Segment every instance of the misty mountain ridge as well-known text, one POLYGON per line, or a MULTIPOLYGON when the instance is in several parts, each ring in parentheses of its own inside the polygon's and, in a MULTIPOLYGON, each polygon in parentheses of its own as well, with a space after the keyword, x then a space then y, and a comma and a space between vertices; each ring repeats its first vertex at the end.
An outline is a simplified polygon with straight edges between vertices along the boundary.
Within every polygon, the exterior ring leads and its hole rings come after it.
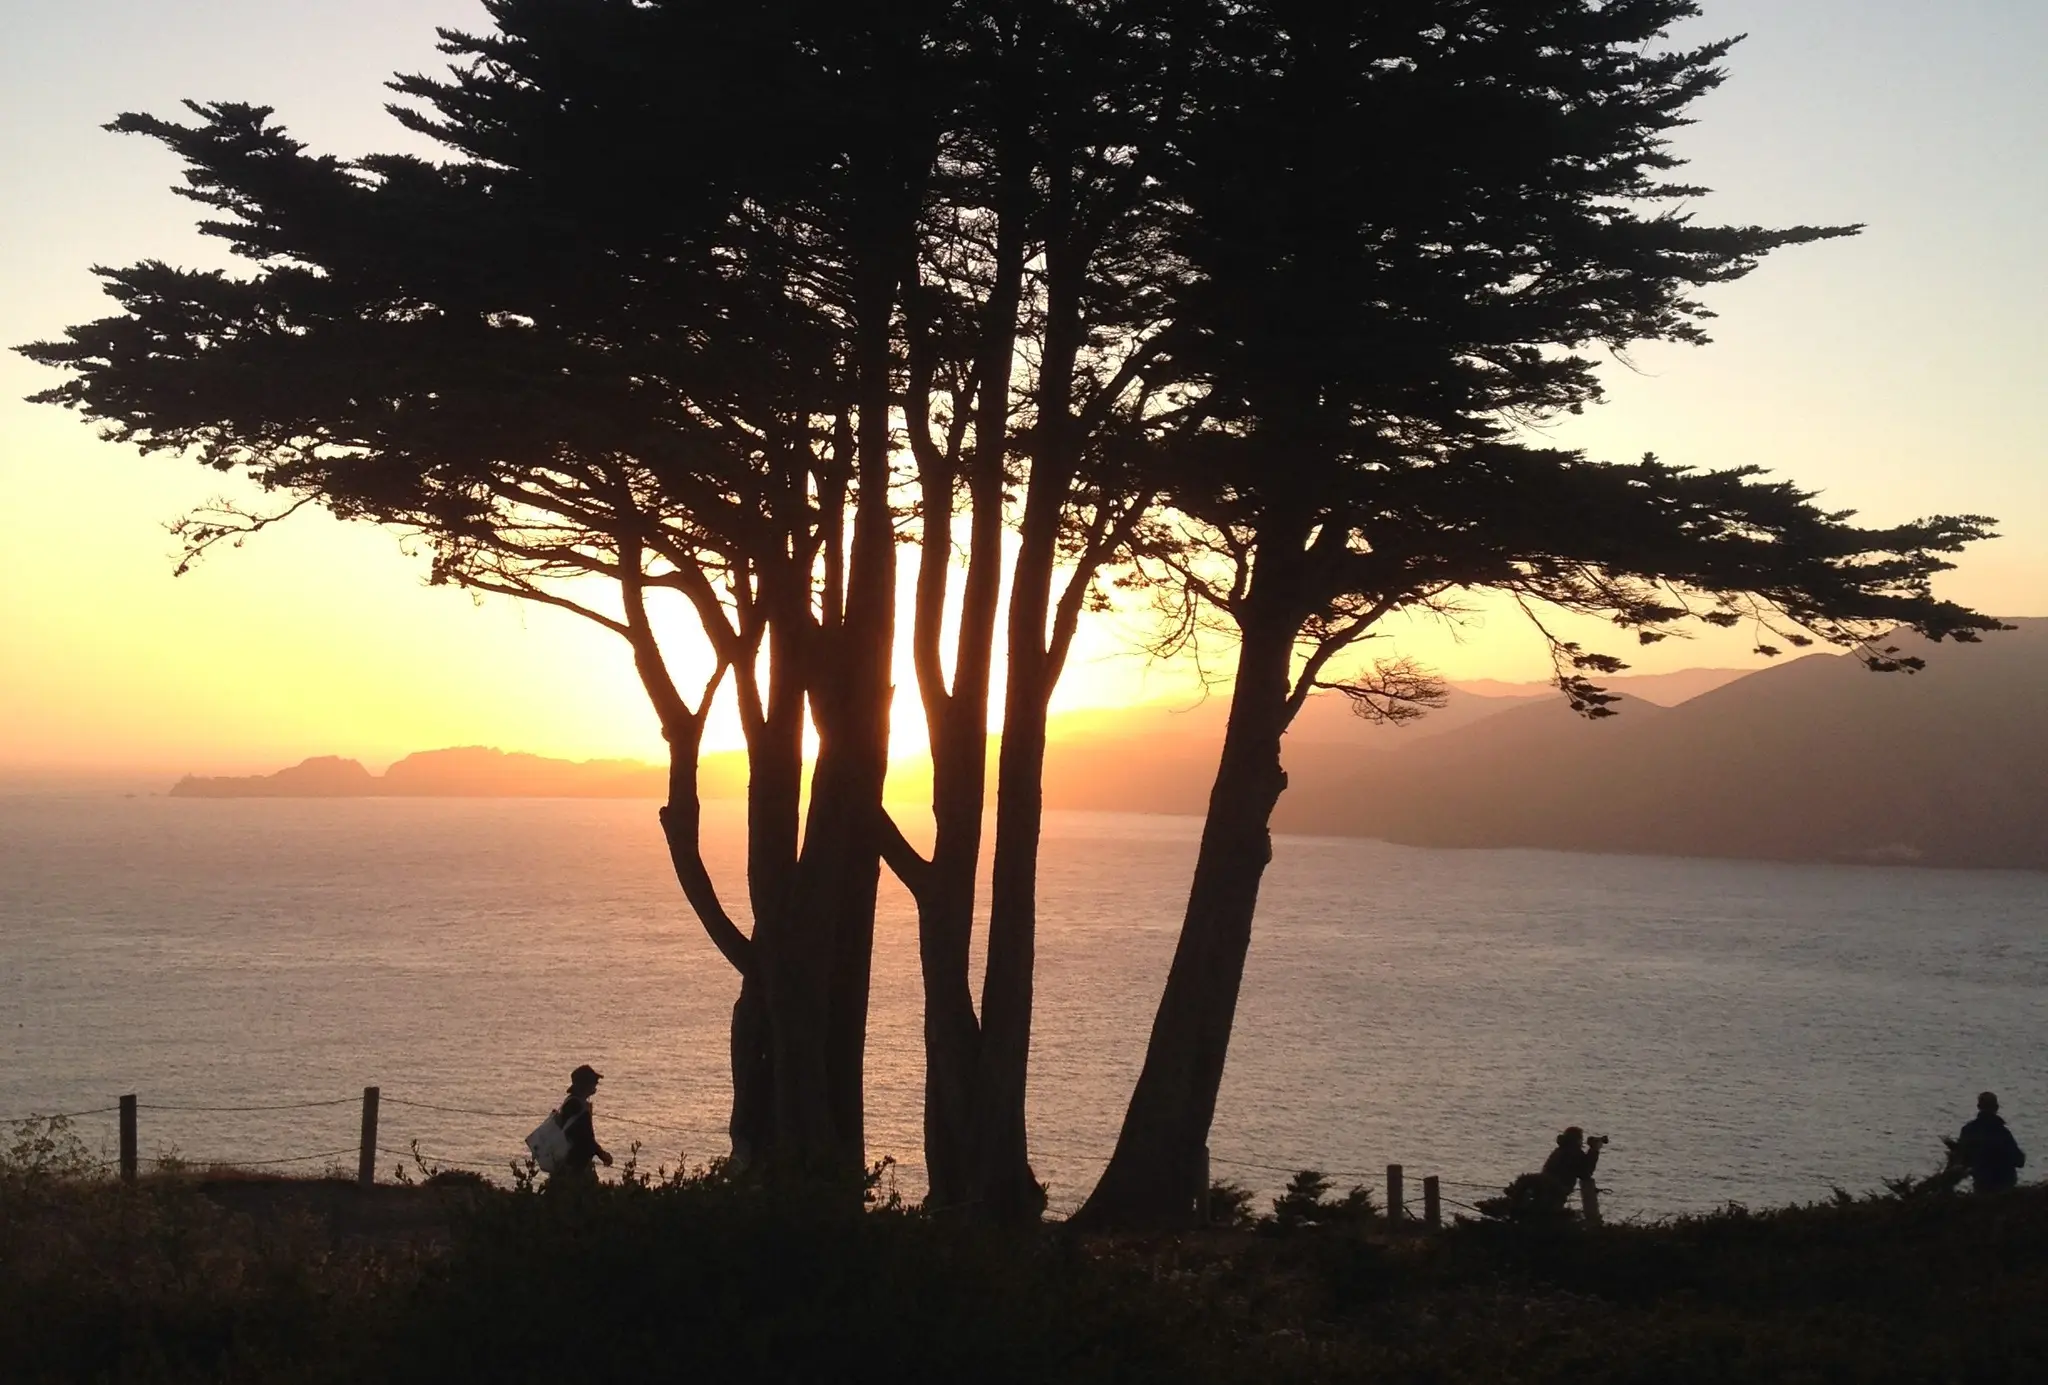
MULTIPOLYGON (((380 776, 352 758, 323 754, 270 774, 214 777, 187 775, 171 787, 171 796, 202 798, 281 797, 550 797, 661 798, 668 792, 666 767, 632 759, 565 760, 480 745, 415 752, 394 763, 380 776)), ((1093 793, 1072 771, 1085 767, 1098 774, 1105 749, 1130 768, 1148 763, 1176 789, 1160 797, 1163 812, 1198 812, 1178 787, 1185 781, 1204 796, 1229 709, 1227 696, 1188 703, 1153 703, 1131 708, 1085 710, 1054 716, 1049 725, 1050 752, 1060 769, 1048 776, 1066 785, 1060 807, 1089 806, 1093 793)), ((1355 748, 1374 748, 1388 735, 1412 737, 1455 729, 1537 696, 1556 694, 1542 685, 1503 685, 1505 695, 1472 695, 1453 686, 1447 705, 1420 722, 1399 728, 1376 727, 1353 714, 1349 700, 1337 694, 1318 694, 1306 704, 1289 741, 1355 748)), ((700 763, 700 790, 706 798, 744 797, 747 775, 744 752, 707 752, 700 763)), ((912 755, 891 765, 890 798, 908 800, 929 789, 931 763, 926 755, 912 755)), ((990 790, 998 737, 990 737, 990 790)))
POLYGON ((1974 645, 1931 644, 1910 635, 1889 641, 1928 661, 1921 673, 1873 674, 1848 654, 1814 654, 1769 667, 1667 709, 1624 701, 1620 716, 1589 722, 1553 702, 1518 707, 1461 730, 1392 751, 1338 775, 1304 763, 1275 814, 1275 828, 1289 832, 1363 836, 1432 847, 1511 847, 1766 859, 2048 869, 2048 620, 2030 619, 1974 645))
MULTIPOLYGON (((1975 646, 1932 645, 1908 635, 1891 641, 1929 661, 1922 673, 1872 674, 1847 654, 1814 653, 1758 670, 1705 669, 1607 679, 1619 715, 1594 721, 1577 716, 1547 684, 1453 684, 1445 707, 1403 727, 1378 726, 1356 717, 1340 693, 1311 697, 1284 744, 1290 784, 1274 818, 1275 829, 1300 834, 1365 836, 1424 847, 1510 847, 1794 860, 2048 869, 2048 619, 2027 619, 1975 646)), ((1199 814, 1205 809, 1230 703, 1219 696, 1197 702, 1069 713, 1052 718, 1044 772, 1048 808, 1199 814)), ((569 761, 470 746, 408 755, 378 777, 353 760, 321 756, 269 776, 182 779, 172 792, 180 797, 662 797, 665 769, 632 760, 569 761)), ((743 797, 747 770, 743 752, 706 755, 700 790, 706 798, 743 797)), ((891 766, 889 798, 910 805, 929 795, 929 759, 911 756, 891 766)))
MULTIPOLYGON (((209 778, 189 775, 172 786, 171 796, 203 798, 279 797, 529 797, 660 798, 667 793, 665 768, 631 759, 572 761, 476 746, 416 752, 392 764, 381 776, 370 773, 359 761, 335 756, 314 757, 270 775, 209 778)), ((743 796, 745 783, 744 755, 706 755, 705 790, 711 796, 743 796), (726 784, 735 762, 738 772, 736 784, 726 784)))

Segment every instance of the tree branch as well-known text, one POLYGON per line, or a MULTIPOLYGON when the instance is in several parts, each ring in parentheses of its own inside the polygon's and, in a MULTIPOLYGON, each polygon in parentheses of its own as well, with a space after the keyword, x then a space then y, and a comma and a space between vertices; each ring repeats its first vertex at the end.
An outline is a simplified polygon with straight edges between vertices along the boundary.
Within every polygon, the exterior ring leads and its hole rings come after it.
POLYGON ((882 858, 914 898, 920 896, 930 878, 932 864, 915 850, 886 807, 877 810, 877 837, 882 858))

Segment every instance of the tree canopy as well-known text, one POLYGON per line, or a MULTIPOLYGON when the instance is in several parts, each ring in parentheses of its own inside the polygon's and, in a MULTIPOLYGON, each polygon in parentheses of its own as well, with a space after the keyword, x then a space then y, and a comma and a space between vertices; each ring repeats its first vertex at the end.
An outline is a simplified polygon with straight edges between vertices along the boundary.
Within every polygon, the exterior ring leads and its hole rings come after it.
MULTIPOLYGON (((1187 631, 1219 612, 1239 641, 1230 717, 1178 950, 1116 1154, 1081 1216, 1096 1222, 1173 1222, 1193 1215, 1276 803, 1285 786, 1281 737, 1313 688, 1341 687, 1369 717, 1406 716, 1433 700, 1429 679, 1398 659, 1333 680, 1330 668, 1396 612, 1437 609, 1467 592, 1500 592, 1541 622, 1545 609, 1603 617, 1648 644, 1698 622, 1758 625, 1761 652, 1823 640, 1862 649, 1874 668, 1897 666, 1871 639, 1903 622, 1933 637, 1973 638, 1996 623, 1933 595, 1930 581, 1989 521, 1967 515, 1871 529, 1749 466, 1702 472, 1655 460, 1612 465, 1532 441, 1527 426, 1599 402, 1596 352, 1644 341, 1706 342, 1703 289, 1745 276, 1770 252, 1853 233, 1854 227, 1731 227, 1700 224, 1675 207, 1706 193, 1678 180, 1668 136, 1719 81, 1731 42, 1674 46, 1669 26, 1698 12, 1688 0, 1329 6, 1285 0, 1232 5, 1162 190, 1176 209, 1172 247, 1188 268, 1171 312, 1166 352, 1199 393, 1166 481, 1169 512, 1149 538, 1187 631)), ((1608 715, 1612 699, 1589 678, 1626 665, 1545 628, 1563 693, 1588 716, 1608 715)))

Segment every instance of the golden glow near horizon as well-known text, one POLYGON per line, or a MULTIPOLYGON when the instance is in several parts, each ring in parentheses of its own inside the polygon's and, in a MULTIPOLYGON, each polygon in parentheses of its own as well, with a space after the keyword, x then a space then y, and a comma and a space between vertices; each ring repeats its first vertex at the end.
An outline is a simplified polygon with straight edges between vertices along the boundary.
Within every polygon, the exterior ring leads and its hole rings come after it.
MULTIPOLYGON (((1862 238, 1783 253, 1745 283, 1713 293, 1716 344, 1703 350, 1650 349, 1608 370, 1613 403, 1553 431, 1555 441, 1621 460, 1652 449, 1672 462, 1769 467, 1880 523, 1940 510, 1994 513, 2007 537, 1969 555, 1942 593, 2005 616, 2048 613, 2048 488, 2031 411, 2047 362, 2048 278, 2037 272, 2036 228, 2048 215, 2048 108, 2029 67, 2048 36, 2048 9, 2011 0, 1996 24, 1925 24, 1924 15, 1836 0, 1711 0, 1689 39, 1749 31, 1731 59, 1732 78, 1680 140, 1691 178, 1720 190, 1698 212, 1731 222, 1870 222, 1862 238)), ((353 755, 376 767, 414 749, 480 743, 574 758, 660 755, 660 739, 620 640, 567 614, 422 586, 425 565, 390 534, 305 515, 174 580, 166 520, 234 486, 185 462, 109 446, 69 415, 19 402, 54 378, 10 353, 0 356, 0 488, 11 530, 0 550, 0 778, 72 768, 160 773, 265 771, 318 752, 353 755)), ((123 108, 171 113, 182 96, 274 103, 293 133, 323 152, 414 146, 381 111, 384 74, 433 66, 433 25, 481 26, 474 0, 202 0, 174 7, 129 0, 74 0, 13 15, 0 66, 0 347, 48 336, 108 310, 88 267, 158 257, 199 267, 232 263, 190 229, 200 209, 168 192, 177 170, 161 149, 96 129, 123 108)), ((1152 665, 1137 650, 1142 608, 1087 625, 1055 705, 1066 710, 1198 697, 1193 667, 1152 665)), ((1492 611, 1459 630, 1409 625, 1381 644, 1456 678, 1540 679, 1548 671, 1540 642, 1517 617, 1492 611)), ((1641 651, 1643 672, 1756 662, 1741 631, 1641 651)), ((907 657, 897 711, 899 754, 923 747, 907 657)), ((721 748, 739 740, 728 712, 710 735, 721 748)), ((1205 652, 1211 674, 1228 674, 1228 649, 1205 652)))

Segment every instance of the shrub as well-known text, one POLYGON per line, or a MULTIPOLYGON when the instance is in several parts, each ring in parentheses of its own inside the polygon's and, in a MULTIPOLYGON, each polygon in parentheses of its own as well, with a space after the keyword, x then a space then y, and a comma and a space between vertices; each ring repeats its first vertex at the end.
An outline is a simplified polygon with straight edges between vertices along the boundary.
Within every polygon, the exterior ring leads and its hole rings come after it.
POLYGON ((1272 1217, 1260 1220, 1260 1228, 1280 1235, 1308 1227, 1345 1227, 1362 1228, 1377 1216, 1370 1191, 1362 1186, 1355 1186, 1340 1198, 1330 1199, 1331 1182, 1318 1170, 1304 1169, 1294 1175, 1281 1195, 1274 1199, 1272 1217))

